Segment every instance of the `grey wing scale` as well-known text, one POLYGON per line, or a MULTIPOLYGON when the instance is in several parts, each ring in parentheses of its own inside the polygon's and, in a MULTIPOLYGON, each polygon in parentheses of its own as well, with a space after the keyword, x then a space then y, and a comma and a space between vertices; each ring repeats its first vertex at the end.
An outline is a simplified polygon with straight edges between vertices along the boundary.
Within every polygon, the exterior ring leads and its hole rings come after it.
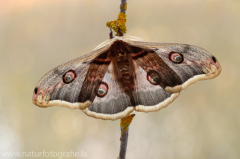
MULTIPOLYGON (((72 83, 70 83, 67 85, 63 87, 60 86, 64 83, 60 82, 59 81, 58 85, 56 85, 55 89, 52 95, 51 96, 50 101, 57 100, 61 100, 66 101, 72 103, 78 102, 78 99, 80 92, 82 86, 85 78, 86 77, 89 66, 89 64, 79 64, 74 67, 71 68, 71 70, 76 70, 76 74, 77 76, 72 83)), ((62 75, 59 77, 62 78, 62 75)))
POLYGON ((136 81, 134 97, 140 105, 136 106, 135 110, 140 111, 147 112, 156 111, 166 106, 178 97, 179 93, 170 93, 166 91, 159 85, 152 85, 147 79, 147 73, 140 67, 135 63, 136 72, 136 81), (166 101, 165 103, 163 102, 166 101))

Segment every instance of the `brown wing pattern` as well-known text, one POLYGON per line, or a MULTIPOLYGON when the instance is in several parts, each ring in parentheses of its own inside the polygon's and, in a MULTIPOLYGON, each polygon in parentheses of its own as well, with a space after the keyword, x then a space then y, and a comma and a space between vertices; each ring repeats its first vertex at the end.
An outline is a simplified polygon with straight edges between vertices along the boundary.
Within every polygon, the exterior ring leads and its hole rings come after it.
POLYGON ((124 88, 120 86, 118 82, 114 73, 114 68, 113 63, 111 63, 102 81, 103 82, 107 83, 109 88, 107 93, 105 97, 100 97, 96 96, 92 104, 87 108, 84 111, 87 115, 97 117, 95 118, 109 119, 107 118, 112 119, 112 115, 116 116, 125 116, 134 110, 133 105, 132 107, 130 96, 128 95, 124 92, 124 88))
POLYGON ((108 69, 109 65, 111 61, 110 52, 108 51, 102 54, 92 61, 89 67, 88 72, 85 78, 85 80, 83 84, 77 101, 82 103, 88 100, 91 102, 93 102, 94 98, 96 97, 96 93, 99 86, 105 74, 108 69))
POLYGON ((154 85, 150 83, 147 79, 147 72, 135 63, 136 65, 135 69, 136 68, 135 72, 136 74, 134 98, 138 105, 151 106, 153 106, 164 101, 164 100, 168 98, 173 94, 168 92, 167 92, 159 85, 154 85))
POLYGON ((156 79, 158 84, 163 88, 167 87, 165 86, 170 86, 172 87, 177 85, 182 84, 182 80, 180 78, 164 61, 153 51, 151 52, 142 50, 143 53, 138 55, 139 56, 134 56, 134 59, 138 66, 139 66, 145 70, 149 76, 156 79))

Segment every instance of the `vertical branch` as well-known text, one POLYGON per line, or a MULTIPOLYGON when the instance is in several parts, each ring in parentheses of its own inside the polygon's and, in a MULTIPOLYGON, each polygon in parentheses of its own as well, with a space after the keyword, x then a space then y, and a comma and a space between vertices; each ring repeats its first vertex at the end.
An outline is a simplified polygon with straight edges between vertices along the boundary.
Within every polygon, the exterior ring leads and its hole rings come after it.
POLYGON ((127 7, 126 3, 127 5, 127 0, 121 0, 120 11, 121 12, 125 14, 126 14, 126 8, 127 10, 126 6, 127 7))
POLYGON ((121 135, 120 142, 121 140, 120 147, 119 158, 117 159, 126 159, 127 143, 128 141, 129 127, 132 121, 134 116, 136 115, 134 114, 130 114, 132 115, 129 115, 126 117, 122 119, 121 120, 120 127, 121 131, 121 135))
MULTIPOLYGON (((121 0, 120 11, 120 12, 118 15, 118 16, 117 20, 109 21, 106 24, 106 26, 110 28, 110 31, 109 36, 111 40, 113 38, 112 31, 112 30, 115 31, 117 36, 123 36, 126 32, 127 31, 126 24, 126 20, 127 14, 126 16, 127 4, 127 0, 121 0)), ((128 128, 131 123, 133 118, 136 115, 134 114, 130 115, 129 115, 121 120, 120 127, 121 131, 121 135, 120 142, 121 142, 120 147, 119 158, 117 159, 125 159, 127 147, 128 136, 129 132, 129 128, 128 128)))

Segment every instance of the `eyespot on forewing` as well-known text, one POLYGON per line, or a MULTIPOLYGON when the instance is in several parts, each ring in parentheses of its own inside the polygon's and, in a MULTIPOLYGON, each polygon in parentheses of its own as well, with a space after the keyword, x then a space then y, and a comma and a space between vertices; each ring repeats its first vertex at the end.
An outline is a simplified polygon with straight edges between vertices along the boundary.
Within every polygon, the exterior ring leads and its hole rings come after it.
POLYGON ((171 52, 169 55, 170 62, 171 61, 175 63, 179 63, 178 64, 182 63, 184 59, 182 54, 175 52, 171 52))
POLYGON ((70 83, 75 79, 76 75, 74 71, 72 70, 69 71, 63 75, 63 81, 65 84, 69 84, 70 83))

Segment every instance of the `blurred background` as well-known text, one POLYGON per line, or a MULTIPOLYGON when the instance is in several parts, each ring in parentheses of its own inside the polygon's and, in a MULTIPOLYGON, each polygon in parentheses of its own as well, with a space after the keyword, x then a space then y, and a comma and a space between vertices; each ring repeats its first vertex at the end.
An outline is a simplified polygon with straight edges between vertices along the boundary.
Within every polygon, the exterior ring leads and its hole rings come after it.
MULTIPOLYGON (((119 152, 120 120, 112 121, 106 121, 89 117, 79 110, 72 110, 67 108, 55 107, 45 109, 32 105, 32 94, 35 86, 43 75, 55 67, 67 61, 90 52, 99 44, 108 38, 109 29, 105 25, 107 21, 115 20, 119 12, 120 0, 4 0, 0 0, 0 69, 1 73, 0 84, 0 151, 29 152, 33 151, 40 152, 44 151, 67 152, 73 150, 77 152, 85 151, 89 159, 109 159, 116 158, 119 152)), ((128 159, 230 159, 240 159, 240 83, 240 68, 239 64, 240 58, 240 0, 234 0, 138 0, 128 0, 127 21, 127 35, 142 37, 145 41, 186 43, 199 46, 211 52, 220 62, 222 66, 222 73, 215 79, 196 83, 185 91, 171 104, 166 108, 154 113, 137 113, 130 127, 127 155, 128 159)))

